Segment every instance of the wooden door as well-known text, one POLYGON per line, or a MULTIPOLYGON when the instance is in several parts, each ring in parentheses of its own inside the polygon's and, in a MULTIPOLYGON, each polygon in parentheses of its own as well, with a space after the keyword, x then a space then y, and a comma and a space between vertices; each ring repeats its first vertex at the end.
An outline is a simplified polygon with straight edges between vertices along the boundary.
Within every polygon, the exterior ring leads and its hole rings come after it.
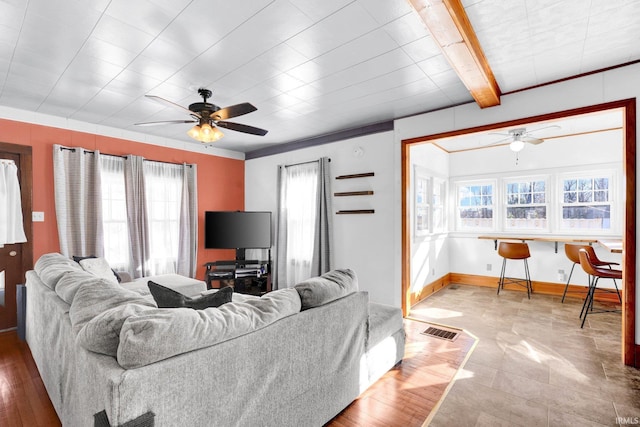
POLYGON ((16 285, 25 283, 25 272, 33 267, 33 255, 31 211, 32 205, 31 197, 32 189, 31 147, 10 144, 0 143, 0 159, 6 159, 13 160, 18 168, 18 178, 20 183, 24 230, 27 238, 27 243, 6 244, 0 250, 0 272, 4 271, 4 303, 0 307, 0 331, 17 327, 16 300, 16 285))

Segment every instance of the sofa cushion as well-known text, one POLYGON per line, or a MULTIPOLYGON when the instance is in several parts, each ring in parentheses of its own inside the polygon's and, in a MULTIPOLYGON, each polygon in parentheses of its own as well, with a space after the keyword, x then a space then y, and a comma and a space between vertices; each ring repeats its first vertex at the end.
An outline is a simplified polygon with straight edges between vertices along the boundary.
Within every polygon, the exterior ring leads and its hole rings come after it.
POLYGON ((116 357, 122 325, 128 317, 137 315, 144 311, 153 309, 154 307, 137 303, 131 303, 129 302, 122 305, 116 306, 100 313, 84 324, 79 331, 76 337, 76 342, 86 349, 94 352, 116 357))
POLYGON ((320 306, 345 296, 358 290, 358 282, 357 277, 354 271, 350 269, 337 269, 326 273, 321 276, 308 279, 294 286, 300 296, 302 304, 302 310, 320 306))
POLYGON ((122 280, 118 273, 110 267, 106 259, 92 255, 90 256, 72 256, 73 260, 79 263, 84 270, 97 276, 110 280, 116 280, 119 284, 122 280))
POLYGON ((232 300, 233 288, 229 287, 223 288, 216 292, 213 292, 194 298, 186 296, 170 288, 161 285, 152 281, 148 281, 148 286, 152 296, 159 308, 178 308, 182 307, 200 310, 210 307, 218 307, 223 304, 230 302, 232 300))
POLYGON ((156 308, 155 303, 132 291, 122 288, 119 284, 110 282, 103 279, 98 279, 93 283, 86 283, 79 287, 71 304, 69 315, 74 333, 77 335, 86 324, 100 314, 112 308, 127 304, 137 304, 152 308, 156 308))
POLYGON ((59 253, 49 253, 41 256, 36 262, 34 266, 34 269, 43 283, 52 290, 55 290, 56 285, 60 278, 66 273, 72 271, 82 271, 80 265, 59 253))
POLYGON ((123 283, 123 286, 128 289, 132 290, 142 295, 146 295, 150 296, 150 291, 148 285, 148 281, 150 280, 156 283, 174 290, 184 295, 192 297, 199 296, 202 292, 207 290, 207 287, 204 281, 176 274, 171 273, 167 274, 148 276, 143 278, 139 278, 127 283, 123 283))
POLYGON ((118 363, 126 369, 139 367, 183 353, 210 346, 251 332, 263 328, 279 319, 292 315, 300 311, 300 297, 294 289, 284 289, 270 292, 257 299, 248 299, 244 302, 231 302, 216 308, 209 308, 202 310, 195 310, 184 308, 160 308, 143 312, 138 315, 128 317, 123 324, 120 334, 120 342, 117 353, 118 363))
POLYGON ((367 350, 380 343, 384 339, 391 336, 398 331, 403 329, 403 320, 401 308, 399 308, 383 304, 369 302, 369 318, 368 327, 367 350))
POLYGON ((103 282, 108 282, 89 273, 82 270, 76 271, 70 271, 65 273, 58 281, 54 289, 57 295, 68 304, 71 304, 78 290, 86 284, 90 286, 103 282))

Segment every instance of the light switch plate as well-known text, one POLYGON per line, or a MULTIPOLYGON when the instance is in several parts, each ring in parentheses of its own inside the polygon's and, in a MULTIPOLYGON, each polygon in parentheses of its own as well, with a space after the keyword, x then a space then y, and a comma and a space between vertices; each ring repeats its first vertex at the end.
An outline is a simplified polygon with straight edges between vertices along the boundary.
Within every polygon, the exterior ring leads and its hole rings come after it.
POLYGON ((32 211, 32 221, 35 222, 44 222, 44 212, 38 212, 34 211, 33 213, 32 211))

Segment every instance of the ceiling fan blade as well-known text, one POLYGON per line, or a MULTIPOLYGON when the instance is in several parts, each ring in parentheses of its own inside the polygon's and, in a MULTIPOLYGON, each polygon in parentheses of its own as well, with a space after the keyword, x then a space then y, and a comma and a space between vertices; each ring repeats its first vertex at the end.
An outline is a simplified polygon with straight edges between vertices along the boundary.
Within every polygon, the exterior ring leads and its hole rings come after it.
POLYGON ((498 145, 503 144, 507 142, 512 140, 513 139, 510 135, 510 137, 501 139, 487 144, 482 144, 481 147, 489 147, 498 145))
POLYGON ((268 131, 266 130, 251 126, 232 122, 219 121, 215 124, 220 127, 228 129, 245 133, 257 135, 262 136, 266 135, 268 131))
POLYGON ((538 132, 545 129, 558 129, 562 128, 558 125, 551 125, 547 126, 531 130, 526 133, 531 133, 538 132))
POLYGON ((256 107, 249 103, 242 103, 240 104, 232 105, 214 112, 209 116, 214 120, 225 120, 231 118, 240 116, 257 110, 256 107))
POLYGON ((544 140, 539 138, 529 137, 528 136, 522 138, 523 142, 529 143, 535 145, 537 145, 543 142, 544 142, 544 140))
POLYGON ((153 126, 157 125, 174 124, 194 123, 198 123, 198 121, 194 120, 172 120, 170 121, 164 121, 146 122, 136 123, 133 125, 140 126, 153 126))
POLYGON ((201 117, 199 113, 192 111, 187 108, 158 96, 152 95, 144 95, 148 98, 150 98, 174 108, 178 109, 190 115, 194 115, 198 117, 199 118, 201 117))

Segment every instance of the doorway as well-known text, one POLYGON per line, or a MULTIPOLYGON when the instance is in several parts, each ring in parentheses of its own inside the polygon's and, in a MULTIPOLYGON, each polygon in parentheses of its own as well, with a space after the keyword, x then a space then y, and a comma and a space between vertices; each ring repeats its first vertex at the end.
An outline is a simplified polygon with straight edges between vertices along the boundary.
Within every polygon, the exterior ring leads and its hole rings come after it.
POLYGON ((636 267, 635 263, 636 253, 636 110, 635 99, 624 100, 526 118, 461 130, 403 140, 401 149, 402 181, 402 303, 403 314, 407 315, 412 302, 411 297, 411 230, 409 193, 411 172, 410 149, 412 145, 471 133, 490 132, 495 129, 522 126, 534 122, 541 122, 620 108, 623 112, 623 173, 625 202, 624 211, 624 227, 622 235, 624 251, 622 258, 623 279, 625 291, 622 307, 622 360, 627 365, 636 366, 635 328, 636 324, 635 308, 636 294, 636 267))
POLYGON ((33 238, 31 213, 32 209, 32 150, 30 146, 19 145, 0 142, 0 159, 6 159, 15 163, 18 169, 18 179, 21 191, 21 203, 23 215, 23 224, 27 242, 23 243, 7 244, 0 248, 0 270, 4 277, 4 302, 0 306, 0 331, 17 328, 16 285, 25 283, 25 275, 27 271, 33 268, 33 238))

